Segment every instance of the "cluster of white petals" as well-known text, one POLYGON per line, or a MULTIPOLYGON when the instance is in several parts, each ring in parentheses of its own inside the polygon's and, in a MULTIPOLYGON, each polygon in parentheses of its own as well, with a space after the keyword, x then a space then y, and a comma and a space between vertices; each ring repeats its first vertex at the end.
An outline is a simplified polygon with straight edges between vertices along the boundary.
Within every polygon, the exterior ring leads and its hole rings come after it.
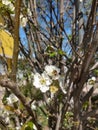
POLYGON ((9 113, 8 111, 0 108, 0 117, 1 115, 4 120, 5 122, 6 123, 8 124, 10 122, 9 113))
POLYGON ((42 74, 36 73, 34 76, 34 80, 33 84, 36 88, 42 90, 40 91, 44 93, 49 90, 51 85, 53 81, 54 80, 58 80, 60 76, 59 77, 60 69, 53 65, 47 65, 45 66, 45 70, 42 74))
POLYGON ((94 85, 96 81, 96 77, 92 76, 92 77, 88 79, 88 85, 94 85))
POLYGON ((36 73, 34 76, 34 80, 33 84, 35 87, 40 89, 42 93, 43 92, 44 93, 49 90, 50 86, 51 85, 53 81, 51 80, 56 80, 60 77, 59 76, 60 69, 55 66, 51 65, 47 65, 46 67, 45 65, 45 70, 42 74, 36 73))
POLYGON ((5 5, 9 5, 11 2, 8 0, 2 0, 2 3, 5 5))
POLYGON ((46 67, 45 65, 45 70, 48 75, 54 80, 58 80, 59 78, 60 69, 53 65, 47 65, 46 67))
POLYGON ((25 27, 27 23, 28 19, 27 21, 27 17, 24 17, 21 13, 20 18, 20 25, 23 27, 25 27))
POLYGON ((43 93, 49 90, 49 86, 52 82, 52 81, 46 73, 45 72, 40 75, 39 73, 36 73, 34 76, 34 80, 33 84, 35 87, 40 89, 43 93))
POLYGON ((93 76, 91 79, 91 80, 96 81, 96 77, 93 76))
POLYGON ((8 104, 11 105, 16 102, 18 101, 18 99, 14 94, 10 94, 10 96, 6 98, 8 104))
POLYGON ((32 102, 31 104, 31 108, 32 110, 36 110, 36 107, 35 102, 32 102))
POLYGON ((96 77, 92 76, 94 77, 89 78, 88 81, 88 82, 93 81, 95 82, 96 81, 96 77))
POLYGON ((31 10, 28 8, 27 11, 28 16, 32 16, 31 10))
POLYGON ((2 4, 6 5, 12 12, 16 9, 15 8, 13 4, 12 4, 10 0, 2 0, 2 4))

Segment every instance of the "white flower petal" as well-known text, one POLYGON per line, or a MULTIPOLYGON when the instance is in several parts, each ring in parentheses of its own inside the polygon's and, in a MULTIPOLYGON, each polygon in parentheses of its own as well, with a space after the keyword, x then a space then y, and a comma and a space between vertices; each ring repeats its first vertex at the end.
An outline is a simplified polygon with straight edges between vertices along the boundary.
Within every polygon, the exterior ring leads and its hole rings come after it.
POLYGON ((36 107, 35 102, 32 102, 31 104, 31 108, 32 110, 36 110, 36 107))
POLYGON ((32 16, 32 13, 30 9, 28 7, 27 12, 28 16, 32 16))
POLYGON ((14 11, 15 9, 14 5, 13 5, 11 2, 8 6, 11 11, 14 11))
POLYGON ((12 11, 16 10, 15 9, 14 5, 12 4, 10 0, 2 0, 2 3, 7 6, 8 6, 8 8, 12 11))
POLYGON ((18 99, 14 94, 10 94, 9 98, 10 97, 12 101, 12 103, 19 101, 18 100, 18 99))
POLYGON ((33 85, 37 88, 40 88, 40 83, 38 81, 34 81, 33 85))
POLYGON ((44 86, 40 87, 41 92, 45 93, 45 92, 49 90, 49 87, 47 86, 44 86))
POLYGON ((49 86, 52 82, 52 81, 49 77, 46 72, 42 73, 41 75, 37 73, 34 75, 34 80, 33 85, 37 88, 38 88, 43 92, 45 92, 49 90, 49 86))
POLYGON ((34 80, 33 84, 36 88, 40 88, 40 81, 41 75, 38 73, 37 72, 34 76, 34 80))
POLYGON ((67 92, 66 93, 65 82, 65 77, 64 76, 60 76, 59 81, 59 85, 63 93, 66 94, 67 92))
POLYGON ((2 0, 2 3, 5 5, 9 5, 11 2, 8 0, 2 0))
POLYGON ((91 80, 96 81, 96 77, 92 77, 91 80))
POLYGON ((46 67, 45 65, 45 70, 47 74, 51 77, 53 78, 51 79, 57 80, 59 77, 60 69, 55 66, 51 65, 47 65, 46 67))
POLYGON ((26 26, 27 22, 28 21, 26 17, 23 17, 22 19, 21 17, 20 24, 23 28, 24 27, 26 26))
POLYGON ((10 97, 7 97, 6 100, 7 100, 7 104, 10 104, 8 105, 12 104, 12 101, 10 97))
POLYGON ((50 85, 52 82, 52 81, 49 77, 46 72, 43 72, 42 75, 43 79, 46 81, 46 85, 50 85))
POLYGON ((18 101, 18 99, 14 94, 10 94, 10 96, 6 98, 8 104, 10 105, 18 101))

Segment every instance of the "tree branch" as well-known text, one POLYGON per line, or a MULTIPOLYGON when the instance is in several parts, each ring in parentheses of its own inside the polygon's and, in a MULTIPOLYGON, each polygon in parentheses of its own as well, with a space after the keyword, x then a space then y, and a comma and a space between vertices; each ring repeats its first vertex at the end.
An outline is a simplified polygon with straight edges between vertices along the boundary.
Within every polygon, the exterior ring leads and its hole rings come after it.
POLYGON ((20 16, 20 9, 22 0, 21 2, 21 0, 17 0, 15 3, 15 20, 14 33, 14 46, 13 53, 12 66, 11 78, 15 81, 16 81, 16 77, 17 67, 18 56, 19 50, 19 24, 20 20, 19 22, 20 16))
POLYGON ((0 81, 0 85, 3 87, 8 88, 15 94, 22 103, 31 117, 32 117, 32 120, 35 125, 38 129, 39 130, 41 130, 41 127, 38 123, 36 117, 35 117, 30 105, 30 104, 27 100, 25 96, 21 93, 17 85, 14 81, 11 81, 10 79, 4 78, 6 79, 1 79, 0 81))

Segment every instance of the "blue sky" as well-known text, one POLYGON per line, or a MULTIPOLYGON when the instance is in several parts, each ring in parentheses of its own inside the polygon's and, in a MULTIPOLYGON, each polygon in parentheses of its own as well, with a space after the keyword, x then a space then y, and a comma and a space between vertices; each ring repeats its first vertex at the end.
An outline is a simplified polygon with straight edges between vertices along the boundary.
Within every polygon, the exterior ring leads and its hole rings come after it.
POLYGON ((28 41, 23 27, 20 26, 19 31, 20 40, 22 44, 26 47, 27 47, 28 43, 28 41))
MULTIPOLYGON (((28 41, 23 27, 20 27, 20 31, 19 29, 20 34, 20 38, 21 42, 25 47, 27 50, 28 46, 28 41)), ((64 27, 65 27, 66 32, 68 36, 71 35, 71 29, 70 24, 71 26, 71 20, 67 18, 70 18, 66 15, 68 14, 64 15, 64 20, 66 20, 64 27)), ((40 17, 38 17, 38 21, 41 26, 43 29, 42 31, 48 36, 46 37, 49 37, 49 33, 46 31, 44 31, 48 29, 46 29, 47 27, 45 21, 40 17)), ((68 53, 69 53, 70 49, 69 43, 68 45, 67 42, 68 44, 68 41, 65 35, 64 36, 62 49, 68 53), (66 46, 67 43, 67 47, 66 46)), ((46 19, 47 23, 51 22, 50 21, 50 17, 49 19, 50 15, 50 14, 47 10, 49 9, 45 10, 46 11, 43 15, 46 19)), ((57 23, 54 13, 52 13, 52 17, 53 17, 54 24, 58 24, 57 23)), ((53 3, 55 8, 55 12, 58 13, 57 6, 55 3, 53 3)), ((49 7, 49 5, 46 6, 49 7)), ((58 16, 59 18, 59 13, 58 16)), ((39 11, 40 13, 40 10, 39 11)))

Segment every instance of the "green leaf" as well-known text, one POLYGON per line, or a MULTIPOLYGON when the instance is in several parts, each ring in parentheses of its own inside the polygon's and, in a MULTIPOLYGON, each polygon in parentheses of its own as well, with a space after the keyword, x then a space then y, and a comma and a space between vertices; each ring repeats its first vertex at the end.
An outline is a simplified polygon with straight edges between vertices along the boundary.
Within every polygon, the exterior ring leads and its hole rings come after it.
POLYGON ((72 35, 71 35, 68 36, 70 41, 72 39, 72 35))
POLYGON ((58 51, 59 56, 60 55, 65 55, 65 52, 60 49, 58 51))
POLYGON ((27 130, 33 130, 29 127, 31 126, 28 126, 24 129, 27 130))
POLYGON ((53 53, 49 53, 50 58, 51 57, 55 57, 57 54, 57 52, 51 52, 53 53))
POLYGON ((94 74, 98 76, 98 69, 95 69, 94 72, 94 74))
POLYGON ((34 130, 33 127, 34 126, 33 122, 30 121, 26 123, 22 126, 21 130, 34 130))
POLYGON ((86 110, 89 104, 89 102, 87 101, 82 105, 84 106, 82 106, 84 110, 86 110))

